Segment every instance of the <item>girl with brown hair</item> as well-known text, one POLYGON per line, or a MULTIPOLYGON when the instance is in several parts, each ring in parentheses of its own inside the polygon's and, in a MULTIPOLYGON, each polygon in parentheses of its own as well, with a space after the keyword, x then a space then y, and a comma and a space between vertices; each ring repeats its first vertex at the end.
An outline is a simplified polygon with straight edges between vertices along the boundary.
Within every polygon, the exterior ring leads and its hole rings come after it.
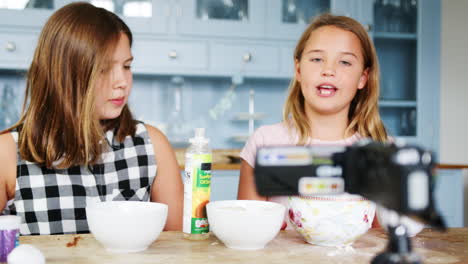
POLYGON ((286 197, 262 197, 256 192, 253 173, 254 169, 256 152, 259 147, 275 145, 349 145, 364 137, 379 141, 386 141, 389 137, 379 115, 378 107, 379 87, 379 67, 375 48, 366 31, 360 23, 349 17, 324 14, 315 19, 301 36, 294 52, 295 74, 290 84, 288 97, 284 107, 283 116, 283 122, 258 128, 248 141, 241 153, 242 160, 238 193, 238 199, 271 200, 287 205, 286 197))
POLYGON ((56 11, 49 19, 42 30, 27 77, 26 95, 20 120, 13 126, 0 134, 0 207, 4 214, 14 214, 22 217, 21 234, 56 234, 89 232, 85 211, 86 203, 93 202, 119 200, 153 201, 168 204, 169 210, 165 230, 180 230, 182 221, 183 187, 175 155, 165 136, 158 129, 134 120, 127 103, 132 86, 131 64, 133 59, 131 52, 132 34, 127 25, 115 14, 87 3, 72 3, 56 11))

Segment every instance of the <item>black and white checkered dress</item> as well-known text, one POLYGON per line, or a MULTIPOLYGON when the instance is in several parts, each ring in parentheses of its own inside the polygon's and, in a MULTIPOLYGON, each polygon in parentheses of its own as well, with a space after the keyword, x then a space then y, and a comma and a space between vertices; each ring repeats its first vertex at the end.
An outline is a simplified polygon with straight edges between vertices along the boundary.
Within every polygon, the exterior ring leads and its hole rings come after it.
MULTIPOLYGON (((102 162, 90 167, 78 166, 65 169, 48 169, 31 162, 22 160, 18 154, 16 188, 14 200, 9 200, 3 214, 13 214, 21 216, 23 220, 20 230, 21 235, 39 235, 81 233, 89 232, 85 210, 86 204, 95 202, 125 200, 150 201, 150 188, 156 174, 156 166, 153 147, 144 124, 138 123, 135 137, 127 136, 123 143, 116 142, 113 131, 107 131, 106 136, 110 149, 102 154, 102 162)), ((18 141, 18 132, 12 132, 16 142, 18 141)))

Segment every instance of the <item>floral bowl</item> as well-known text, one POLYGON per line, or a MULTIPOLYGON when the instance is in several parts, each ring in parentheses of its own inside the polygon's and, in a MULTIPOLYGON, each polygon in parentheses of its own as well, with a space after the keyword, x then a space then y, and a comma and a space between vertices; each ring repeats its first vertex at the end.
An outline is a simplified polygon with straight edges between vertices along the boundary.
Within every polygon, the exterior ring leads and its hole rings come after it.
POLYGON ((372 225, 375 213, 375 204, 372 202, 358 195, 342 194, 331 196, 317 196, 305 197, 293 196, 288 198, 289 204, 288 214, 290 223, 294 228, 304 239, 307 243, 325 246, 346 246, 350 245, 360 236, 367 232, 372 225))

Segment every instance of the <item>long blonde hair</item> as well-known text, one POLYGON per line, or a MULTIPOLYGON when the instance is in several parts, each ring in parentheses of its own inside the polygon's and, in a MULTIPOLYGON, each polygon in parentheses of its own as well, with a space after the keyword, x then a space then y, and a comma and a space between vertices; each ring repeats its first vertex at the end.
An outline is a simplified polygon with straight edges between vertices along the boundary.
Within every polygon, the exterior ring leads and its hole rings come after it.
POLYGON ((102 141, 106 130, 118 128, 117 139, 121 142, 126 135, 135 135, 135 124, 128 106, 125 106, 120 116, 112 120, 100 121, 95 114, 94 103, 94 97, 97 80, 107 66, 121 34, 124 33, 132 44, 132 33, 126 24, 116 15, 104 9, 95 7, 88 3, 81 2, 67 5, 55 12, 46 23, 40 35, 31 65, 28 71, 25 98, 20 119, 15 125, 5 131, 18 130, 19 134, 18 146, 21 157, 26 160, 50 167, 66 168, 71 166, 93 164, 98 160, 103 149, 102 141))
MULTIPOLYGON (((313 21, 303 33, 296 46, 293 57, 294 61, 300 61, 307 42, 314 30, 324 26, 334 26, 353 33, 357 36, 360 42, 364 59, 364 69, 368 69, 368 81, 363 89, 358 90, 351 103, 348 115, 349 122, 344 134, 349 134, 357 132, 364 137, 369 137, 378 141, 386 141, 388 137, 386 130, 380 117, 378 109, 379 87, 380 77, 378 60, 374 45, 366 31, 359 22, 351 18, 344 16, 336 16, 327 13, 319 16, 313 21)), ((299 144, 305 144, 308 138, 312 136, 310 131, 311 126, 305 112, 305 101, 300 84, 294 76, 289 85, 289 93, 283 111, 283 119, 291 128, 296 128, 299 134, 299 144)))

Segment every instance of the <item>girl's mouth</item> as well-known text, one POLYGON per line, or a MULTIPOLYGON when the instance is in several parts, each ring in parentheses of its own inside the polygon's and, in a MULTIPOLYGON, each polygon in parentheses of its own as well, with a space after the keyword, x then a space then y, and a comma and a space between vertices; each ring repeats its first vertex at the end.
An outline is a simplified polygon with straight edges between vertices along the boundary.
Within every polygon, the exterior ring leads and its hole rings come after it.
POLYGON ((317 95, 321 97, 330 97, 334 95, 338 89, 333 85, 331 84, 319 84, 321 85, 317 86, 317 95))
POLYGON ((111 103, 117 106, 120 106, 124 104, 125 102, 125 97, 118 97, 120 98, 115 98, 110 100, 111 103))

